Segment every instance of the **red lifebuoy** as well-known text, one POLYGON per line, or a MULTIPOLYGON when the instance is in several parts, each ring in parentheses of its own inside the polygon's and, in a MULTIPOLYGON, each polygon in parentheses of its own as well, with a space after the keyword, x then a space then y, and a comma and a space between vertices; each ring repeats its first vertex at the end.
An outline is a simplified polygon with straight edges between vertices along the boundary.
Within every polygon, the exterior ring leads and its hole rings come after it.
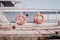
POLYGON ((42 24, 44 20, 44 16, 41 14, 35 14, 34 18, 34 22, 38 24, 42 24), (35 17, 40 16, 42 17, 42 20, 39 20, 35 17))
POLYGON ((16 16, 16 23, 19 25, 23 25, 26 21, 26 16, 22 15, 24 14, 20 14, 16 16), (19 18, 23 18, 23 20, 21 21, 19 21, 19 18))

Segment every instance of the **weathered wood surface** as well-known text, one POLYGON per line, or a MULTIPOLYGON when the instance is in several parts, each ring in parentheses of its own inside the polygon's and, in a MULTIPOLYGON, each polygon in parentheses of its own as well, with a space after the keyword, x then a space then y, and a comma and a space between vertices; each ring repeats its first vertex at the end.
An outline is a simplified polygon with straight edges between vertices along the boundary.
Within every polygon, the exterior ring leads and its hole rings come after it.
POLYGON ((0 37, 0 40, 37 40, 39 38, 37 37, 0 37))
POLYGON ((29 36, 29 37, 33 36, 36 37, 34 36, 39 37, 43 36, 41 35, 46 35, 44 36, 48 35, 53 34, 57 31, 60 32, 60 26, 41 26, 33 25, 31 28, 31 25, 23 25, 19 26, 16 26, 15 30, 14 28, 13 30, 11 25, 11 27, 2 28, 0 31, 0 36, 6 36, 6 35, 9 36, 16 36, 20 37, 18 36, 22 37, 29 36), (1 34, 2 34, 3 35, 1 35, 1 34))
POLYGON ((60 32, 60 26, 54 26, 56 27, 52 26, 42 26, 38 27, 38 26, 29 27, 29 25, 27 26, 21 27, 23 26, 19 27, 19 26, 15 28, 17 29, 12 29, 12 26, 10 27, 0 29, 0 40, 38 40, 38 36, 39 37, 42 37, 42 39, 40 38, 40 40, 43 40, 44 38, 43 37, 49 36, 49 35, 53 34, 57 31, 60 32))

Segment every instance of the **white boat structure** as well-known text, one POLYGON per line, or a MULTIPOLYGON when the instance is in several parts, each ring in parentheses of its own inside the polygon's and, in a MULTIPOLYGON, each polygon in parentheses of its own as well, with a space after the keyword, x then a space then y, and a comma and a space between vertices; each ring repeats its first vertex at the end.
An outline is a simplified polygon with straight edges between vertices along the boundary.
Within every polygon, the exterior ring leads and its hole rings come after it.
POLYGON ((5 40, 4 38, 5 36, 6 40, 18 40, 16 39, 20 40, 18 39, 24 40, 32 40, 30 39, 35 40, 37 40, 38 36, 41 40, 45 38, 46 37, 51 36, 51 35, 56 33, 54 32, 56 32, 60 33, 60 22, 59 21, 60 17, 59 19, 60 15, 60 9, 22 9, 20 5, 20 3, 23 1, 21 0, 0 0, 0 20, 3 20, 1 21, 0 22, 0 37, 2 37, 1 40, 3 38, 5 40), (15 20, 15 16, 18 14, 19 14, 22 13, 25 15, 26 15, 27 19, 27 23, 23 24, 25 25, 20 25, 16 24, 15 20), (36 24, 33 22, 34 14, 36 14, 37 13, 42 13, 43 14, 45 19, 44 18, 44 23, 42 25, 38 24, 36 24), (15 14, 15 12, 16 12, 16 13, 15 14), (12 15, 12 13, 13 13, 13 14, 12 15), (9 15, 6 15, 7 14, 9 15), (11 14, 11 15, 10 16, 10 14, 11 14), (28 15, 30 16, 27 16, 28 15), (12 18, 14 19, 11 19, 12 18), (16 28, 13 28, 14 27, 16 28), (11 38, 8 38, 9 37, 11 38), (17 37, 18 37, 18 38, 17 39, 17 37), (24 38, 25 38, 26 39, 24 39, 24 38))

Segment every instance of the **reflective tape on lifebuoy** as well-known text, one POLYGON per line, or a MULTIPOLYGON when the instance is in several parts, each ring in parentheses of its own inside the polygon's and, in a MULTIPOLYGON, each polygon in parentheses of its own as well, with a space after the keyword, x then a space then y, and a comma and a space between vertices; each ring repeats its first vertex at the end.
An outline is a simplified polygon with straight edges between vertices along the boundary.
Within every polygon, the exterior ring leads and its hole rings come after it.
POLYGON ((42 24, 44 20, 44 16, 41 14, 35 14, 34 18, 34 22, 38 24, 42 24), (43 20, 38 20, 37 18, 39 15, 42 19, 43 20))
POLYGON ((16 23, 19 25, 23 25, 26 21, 26 16, 22 15, 24 14, 20 14, 16 16, 16 23), (19 18, 23 18, 23 20, 19 21, 19 18))

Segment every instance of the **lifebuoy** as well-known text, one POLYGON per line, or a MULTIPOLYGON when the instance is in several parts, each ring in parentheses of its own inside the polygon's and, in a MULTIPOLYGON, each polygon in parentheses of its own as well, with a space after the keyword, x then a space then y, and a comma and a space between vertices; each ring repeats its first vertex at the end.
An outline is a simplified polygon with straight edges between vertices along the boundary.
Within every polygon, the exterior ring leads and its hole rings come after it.
POLYGON ((35 14, 34 18, 34 22, 38 24, 42 24, 44 20, 44 16, 41 14, 35 14), (41 16, 42 18, 42 20, 39 20, 38 21, 37 16, 41 16))
POLYGON ((26 21, 26 16, 22 15, 24 14, 20 14, 16 16, 16 23, 19 25, 23 25, 26 21), (23 20, 19 21, 19 18, 23 18, 23 20))

